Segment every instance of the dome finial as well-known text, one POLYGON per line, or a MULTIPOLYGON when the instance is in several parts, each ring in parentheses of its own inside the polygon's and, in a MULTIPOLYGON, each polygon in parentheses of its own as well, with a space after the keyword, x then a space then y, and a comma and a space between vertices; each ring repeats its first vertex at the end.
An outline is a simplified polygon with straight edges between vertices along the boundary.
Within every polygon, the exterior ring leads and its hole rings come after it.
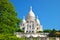
POLYGON ((23 16, 23 19, 25 19, 25 16, 23 16))
POLYGON ((30 10, 32 10, 32 6, 30 6, 30 10))
POLYGON ((25 23, 26 22, 25 17, 24 15, 23 18, 22 23, 25 23))

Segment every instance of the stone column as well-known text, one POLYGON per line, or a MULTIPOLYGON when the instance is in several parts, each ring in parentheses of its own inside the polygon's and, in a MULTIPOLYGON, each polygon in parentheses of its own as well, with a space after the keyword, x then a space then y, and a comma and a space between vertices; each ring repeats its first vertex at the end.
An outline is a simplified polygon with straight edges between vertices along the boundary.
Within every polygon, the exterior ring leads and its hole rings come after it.
POLYGON ((59 40, 59 37, 56 37, 55 40, 59 40))
POLYGON ((49 37, 47 37, 47 40, 49 40, 49 37))
POLYGON ((32 32, 32 22, 31 24, 31 34, 32 32))
POLYGON ((41 37, 39 37, 39 40, 41 40, 41 37))
POLYGON ((33 38, 31 37, 29 37, 29 40, 33 40, 33 38))
POLYGON ((25 28, 24 33, 26 33, 27 29, 27 24, 25 24, 25 28))

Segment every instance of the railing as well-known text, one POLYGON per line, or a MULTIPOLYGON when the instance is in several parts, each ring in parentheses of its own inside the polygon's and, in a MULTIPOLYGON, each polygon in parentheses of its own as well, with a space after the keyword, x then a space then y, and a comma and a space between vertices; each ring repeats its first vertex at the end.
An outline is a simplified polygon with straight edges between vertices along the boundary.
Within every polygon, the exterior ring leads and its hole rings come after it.
POLYGON ((42 34, 48 35, 50 33, 23 33, 17 32, 14 34, 39 34, 44 35, 42 34))
POLYGON ((31 37, 27 40, 60 40, 60 37, 41 37, 35 38, 31 37))
POLYGON ((23 37, 24 39, 25 40, 60 40, 60 37, 50 37, 46 36, 50 33, 35 33, 37 34, 31 33, 17 33, 19 32, 15 33, 17 37, 21 37, 19 38, 23 37), (33 37, 33 35, 34 35, 34 36, 33 37), (38 36, 35 36, 36 35, 38 36), (40 36, 39 37, 39 35, 40 35, 40 36))

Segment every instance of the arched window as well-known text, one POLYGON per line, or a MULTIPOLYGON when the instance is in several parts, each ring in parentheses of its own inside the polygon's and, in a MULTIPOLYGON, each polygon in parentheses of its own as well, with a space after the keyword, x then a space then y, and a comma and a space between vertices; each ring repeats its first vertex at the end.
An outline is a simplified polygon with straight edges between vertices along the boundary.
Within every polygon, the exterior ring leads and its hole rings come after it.
POLYGON ((25 27, 22 29, 25 30, 25 27))
POLYGON ((29 23, 29 21, 26 22, 29 23))
POLYGON ((28 30, 29 26, 27 23, 27 28, 28 30))
POLYGON ((36 25, 39 26, 39 24, 36 25))
POLYGON ((32 33, 34 32, 33 30, 32 33))
POLYGON ((31 31, 28 32, 31 33, 31 31))
POLYGON ((24 26, 24 24, 21 25, 24 26))
POLYGON ((31 24, 30 27, 31 29, 31 24))
POLYGON ((26 31, 27 33, 29 32, 27 31, 26 31))
POLYGON ((34 24, 32 24, 32 29, 34 29, 34 24))
POLYGON ((37 30, 39 29, 38 27, 37 30))

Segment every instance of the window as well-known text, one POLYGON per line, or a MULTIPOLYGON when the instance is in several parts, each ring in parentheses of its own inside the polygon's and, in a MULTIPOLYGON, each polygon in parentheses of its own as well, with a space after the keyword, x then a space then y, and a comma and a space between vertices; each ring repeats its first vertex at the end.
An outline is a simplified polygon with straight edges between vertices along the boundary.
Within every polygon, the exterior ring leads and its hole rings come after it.
POLYGON ((34 32, 33 30, 32 33, 34 32))
POLYGON ((31 33, 31 31, 28 32, 31 33))
POLYGON ((31 29, 31 24, 30 27, 31 29))
POLYGON ((26 22, 29 23, 29 21, 26 22))
POLYGON ((30 23, 34 23, 34 21, 30 21, 30 23))
POLYGON ((29 32, 27 31, 26 31, 27 33, 29 32))
POLYGON ((24 26, 23 31, 25 28, 24 26))
POLYGON ((39 24, 36 25, 39 26, 39 24))
POLYGON ((29 25, 27 25, 27 30, 29 27, 29 25))
POLYGON ((38 28, 37 29, 38 31, 38 28))
POLYGON ((24 27, 24 24, 23 25, 24 27))
POLYGON ((34 29, 34 24, 32 24, 32 29, 34 29))

